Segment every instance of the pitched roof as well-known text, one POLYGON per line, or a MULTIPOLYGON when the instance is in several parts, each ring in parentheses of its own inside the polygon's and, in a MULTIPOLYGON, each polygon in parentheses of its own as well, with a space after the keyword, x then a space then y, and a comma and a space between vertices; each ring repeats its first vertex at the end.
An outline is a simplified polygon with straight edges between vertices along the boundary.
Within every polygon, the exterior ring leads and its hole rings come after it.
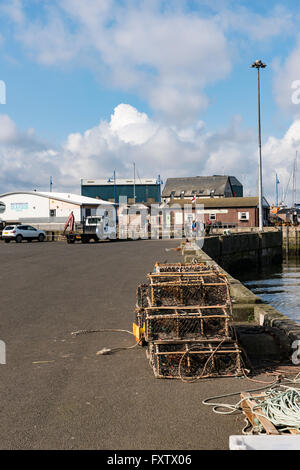
POLYGON ((224 195, 226 186, 230 177, 223 175, 216 175, 214 176, 200 176, 192 177, 172 178, 168 178, 165 186, 162 192, 162 197, 169 197, 173 191, 175 197, 180 197, 181 191, 185 191, 185 196, 192 196, 194 193, 198 195, 202 194, 205 195, 210 195, 212 190, 216 196, 220 196, 224 195))

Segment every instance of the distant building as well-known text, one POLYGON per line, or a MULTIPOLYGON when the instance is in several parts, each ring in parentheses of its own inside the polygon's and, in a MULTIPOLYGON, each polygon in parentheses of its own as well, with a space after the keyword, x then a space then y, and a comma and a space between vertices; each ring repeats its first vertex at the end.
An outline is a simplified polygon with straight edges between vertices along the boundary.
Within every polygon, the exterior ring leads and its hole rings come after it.
POLYGON ((122 195, 127 197, 128 204, 139 203, 147 204, 160 203, 161 199, 161 182, 159 176, 157 179, 145 178, 137 178, 136 180, 132 179, 116 178, 116 184, 113 178, 107 179, 97 179, 93 180, 89 179, 81 179, 81 195, 94 198, 100 198, 107 201, 114 202, 119 203, 119 199, 122 195))
POLYGON ((14 223, 31 224, 48 230, 60 230, 64 225, 72 210, 75 217, 75 222, 81 222, 85 216, 95 215, 98 205, 113 205, 106 201, 90 198, 75 194, 69 193, 44 192, 30 191, 18 191, 16 192, 11 192, 0 195, 0 219, 8 223, 14 223))
POLYGON ((191 200, 194 198, 211 198, 234 197, 243 197, 243 186, 234 176, 216 175, 212 176, 203 176, 174 178, 168 178, 162 193, 162 198, 164 202, 168 202, 172 200, 185 199, 191 200))
MULTIPOLYGON (((196 199, 195 203, 191 203, 191 199, 182 199, 170 201, 167 205, 170 207, 171 219, 171 224, 175 222, 179 224, 183 222, 180 215, 181 211, 183 212, 184 206, 188 206, 192 208, 192 213, 193 219, 197 220, 197 216, 204 213, 203 221, 206 225, 209 221, 216 227, 255 227, 259 226, 259 201, 258 197, 238 197, 208 198, 196 199), (197 212, 197 205, 204 205, 203 209, 200 209, 199 215, 197 212)), ((265 198, 263 198, 263 219, 266 226, 268 224, 269 216, 269 205, 265 198)), ((186 215, 190 217, 190 213, 186 215)))

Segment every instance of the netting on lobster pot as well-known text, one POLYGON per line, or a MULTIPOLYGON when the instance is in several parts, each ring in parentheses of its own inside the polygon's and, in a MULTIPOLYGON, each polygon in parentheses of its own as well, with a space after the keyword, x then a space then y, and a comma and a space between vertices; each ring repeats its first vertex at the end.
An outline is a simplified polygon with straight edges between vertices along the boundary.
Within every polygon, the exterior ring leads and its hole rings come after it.
POLYGON ((150 293, 149 289, 149 285, 145 283, 138 285, 136 293, 136 306, 139 308, 144 308, 150 306, 150 299, 149 295, 150 293))
POLYGON ((217 265, 215 268, 215 265, 211 266, 207 265, 203 263, 156 263, 155 266, 155 270, 158 274, 158 272, 165 273, 170 272, 168 273, 181 272, 197 272, 201 271, 203 272, 208 271, 213 269, 217 269, 217 265))
POLYGON ((146 310, 143 308, 139 308, 138 306, 135 310, 135 315, 134 320, 136 324, 137 325, 141 328, 144 328, 146 317, 146 310))
POLYGON ((214 275, 214 272, 210 271, 206 271, 204 275, 202 272, 181 272, 159 273, 149 273, 147 276, 151 284, 166 283, 171 282, 169 283, 192 282, 197 282, 199 283, 203 282, 203 276, 214 275))
POLYGON ((187 314, 181 314, 177 313, 169 314, 153 314, 156 312, 147 310, 145 318, 145 337, 146 341, 151 341, 169 339, 196 339, 212 337, 229 337, 229 315, 213 315, 215 316, 203 315, 201 313, 187 314))
POLYGON ((155 377, 161 378, 192 380, 211 377, 240 376, 242 372, 241 365, 241 352, 235 343, 228 343, 224 348, 222 341, 211 344, 198 342, 196 343, 152 343, 150 349, 150 363, 153 369, 155 377))

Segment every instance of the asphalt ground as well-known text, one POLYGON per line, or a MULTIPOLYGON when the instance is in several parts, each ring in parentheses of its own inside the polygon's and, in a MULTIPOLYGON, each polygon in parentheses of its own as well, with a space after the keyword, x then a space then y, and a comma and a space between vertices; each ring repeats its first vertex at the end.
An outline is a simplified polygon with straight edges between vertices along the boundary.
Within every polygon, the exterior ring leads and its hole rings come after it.
MULTIPOLYGON (((260 384, 237 378, 201 379, 194 383, 185 383, 180 380, 156 379, 146 357, 145 348, 140 346, 108 355, 96 355, 101 348, 127 347, 135 344, 134 337, 127 333, 105 332, 73 336, 72 332, 84 329, 119 329, 132 330, 137 285, 145 280, 146 274, 152 271, 155 261, 182 262, 181 252, 168 250, 179 245, 177 241, 147 241, 136 241, 69 245, 63 242, 7 244, 0 242, 0 277, 1 295, 0 318, 0 339, 6 343, 6 365, 0 365, 0 449, 63 449, 142 450, 146 449, 203 450, 228 450, 229 435, 240 434, 245 424, 243 415, 219 415, 200 402, 207 397, 257 388, 260 384)), ((220 401, 235 403, 240 399, 237 395, 220 401)))

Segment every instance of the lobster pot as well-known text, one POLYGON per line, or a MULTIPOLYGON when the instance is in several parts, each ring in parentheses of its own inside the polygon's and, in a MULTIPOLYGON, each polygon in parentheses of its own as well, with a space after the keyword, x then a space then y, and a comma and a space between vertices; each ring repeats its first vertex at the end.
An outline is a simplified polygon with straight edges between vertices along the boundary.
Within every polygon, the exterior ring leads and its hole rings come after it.
POLYGON ((188 306, 197 305, 201 306, 206 305, 228 305, 230 302, 230 298, 228 284, 224 278, 214 278, 210 277, 202 281, 183 281, 165 282, 153 283, 149 286, 150 292, 150 298, 151 306, 188 306))
POLYGON ((242 361, 241 352, 237 344, 229 341, 225 343, 219 341, 215 342, 152 342, 149 346, 149 360, 154 372, 155 378, 178 379, 178 378, 188 380, 206 378, 236 376, 242 375, 242 361))
POLYGON ((172 264, 170 263, 156 263, 155 266, 155 272, 158 273, 160 272, 163 273, 188 272, 196 272, 203 271, 201 272, 208 271, 213 269, 218 271, 218 267, 214 265, 215 266, 210 266, 206 265, 203 263, 189 263, 191 264, 177 263, 172 264))
POLYGON ((145 339, 147 342, 160 340, 197 339, 206 338, 229 337, 229 324, 230 316, 225 309, 217 307, 212 307, 211 309, 207 308, 203 309, 184 309, 186 310, 162 308, 164 309, 146 309, 146 313, 141 320, 145 322, 145 339))

